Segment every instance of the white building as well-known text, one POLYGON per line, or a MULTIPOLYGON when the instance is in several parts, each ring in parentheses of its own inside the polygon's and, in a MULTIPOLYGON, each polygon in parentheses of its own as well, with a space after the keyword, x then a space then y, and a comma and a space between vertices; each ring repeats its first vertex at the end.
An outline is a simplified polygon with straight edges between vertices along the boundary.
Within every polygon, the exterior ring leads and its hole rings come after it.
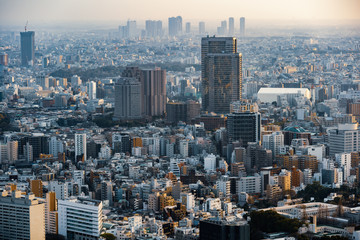
POLYGON ((142 226, 142 216, 131 216, 133 217, 128 217, 128 221, 130 228, 132 232, 139 230, 142 226))
POLYGON ((216 210, 221 210, 221 202, 220 198, 208 198, 205 203, 205 211, 216 210))
POLYGON ((284 146, 284 136, 282 132, 281 131, 277 131, 267 135, 263 135, 263 146, 265 149, 272 150, 272 152, 273 156, 274 156, 278 155, 280 151, 280 147, 284 146))
POLYGON ((58 200, 58 225, 59 233, 67 238, 76 239, 81 239, 92 240, 99 239, 102 226, 102 221, 103 217, 102 210, 102 202, 97 200, 93 200, 82 198, 73 198, 66 200, 58 200))
POLYGON ((207 171, 214 171, 216 168, 216 156, 212 154, 209 155, 204 158, 204 169, 207 171))
POLYGON ((69 184, 56 181, 50 181, 49 183, 48 190, 56 193, 57 198, 63 200, 69 197, 69 192, 68 185, 69 184))
POLYGON ((58 140, 57 139, 55 136, 53 138, 52 136, 49 142, 49 154, 54 155, 52 156, 57 157, 58 155, 58 153, 63 153, 64 151, 64 147, 62 141, 58 140))
POLYGON ((229 197, 230 195, 230 182, 228 176, 222 176, 224 177, 220 177, 222 178, 216 182, 216 187, 219 191, 223 193, 225 197, 229 197))
POLYGON ((278 97, 285 96, 289 102, 295 99, 295 97, 302 96, 308 99, 312 98, 311 97, 310 91, 306 88, 260 88, 257 95, 258 99, 262 102, 267 103, 271 103, 278 100, 278 97))
POLYGON ((330 155, 334 155, 337 153, 347 153, 356 152, 360 151, 360 132, 358 129, 358 125, 357 123, 355 124, 340 124, 339 123, 338 128, 328 130, 329 147, 330 155))
POLYGON ((74 170, 73 173, 73 179, 75 183, 79 184, 79 186, 80 186, 84 185, 85 179, 85 171, 83 170, 74 170))
POLYGON ((111 148, 109 146, 105 145, 103 145, 100 150, 99 154, 99 158, 108 159, 112 158, 111 157, 111 148))
POLYGON ((179 143, 179 151, 181 156, 184 157, 188 157, 188 141, 186 140, 181 140, 179 143))
POLYGON ((195 205, 195 198, 193 194, 189 193, 181 193, 181 197, 180 198, 182 202, 186 207, 187 211, 190 211, 194 209, 195 205))
POLYGON ((88 89, 87 90, 89 99, 91 100, 96 99, 96 82, 92 81, 90 81, 90 83, 89 81, 87 85, 88 89))
POLYGON ((237 194, 240 194, 241 192, 245 192, 249 194, 260 193, 261 193, 261 176, 257 174, 254 176, 249 176, 240 178, 240 179, 237 183, 237 194))
POLYGON ((350 176, 351 162, 351 154, 349 153, 342 153, 340 154, 335 154, 335 157, 336 161, 340 166, 343 171, 343 180, 346 181, 347 181, 350 176))
POLYGON ((84 156, 84 162, 86 159, 87 152, 86 145, 86 134, 75 134, 75 157, 82 155, 84 156))

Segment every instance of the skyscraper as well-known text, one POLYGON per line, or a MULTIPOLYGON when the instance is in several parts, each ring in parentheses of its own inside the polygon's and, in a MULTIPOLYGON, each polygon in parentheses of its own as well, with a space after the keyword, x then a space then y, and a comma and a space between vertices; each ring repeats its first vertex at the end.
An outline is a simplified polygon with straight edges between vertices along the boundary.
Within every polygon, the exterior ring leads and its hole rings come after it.
POLYGON ((219 113, 230 113, 230 103, 241 99, 242 87, 242 55, 237 52, 237 42, 236 38, 230 37, 203 37, 201 45, 201 54, 202 98, 202 106, 204 111, 219 113))
POLYGON ((21 37, 21 62, 22 66, 31 66, 34 64, 35 56, 35 32, 33 31, 29 31, 27 32, 22 32, 20 33, 21 37))
POLYGON ((129 38, 132 38, 136 36, 137 32, 136 33, 137 29, 136 22, 135 20, 130 21, 132 20, 128 20, 127 23, 127 33, 129 38))
POLYGON ((180 16, 176 16, 178 17, 170 17, 168 20, 169 36, 176 36, 181 35, 182 31, 182 17, 180 16))
POLYGON ((235 18, 231 17, 229 19, 229 29, 228 34, 229 36, 233 36, 235 31, 234 23, 234 19, 235 18))
POLYGON ((241 17, 240 20, 240 35, 241 37, 245 37, 245 17, 241 17))
POLYGON ((242 146, 247 147, 248 142, 255 142, 259 143, 261 140, 261 114, 257 112, 240 112, 238 113, 232 113, 227 115, 227 126, 226 126, 228 133, 229 142, 238 141, 242 142, 242 146))
POLYGON ((86 160, 86 141, 86 134, 75 134, 75 158, 77 158, 79 156, 83 155, 84 161, 86 160))
POLYGON ((146 23, 146 36, 149 37, 161 37, 162 35, 162 21, 147 20, 146 23))
POLYGON ((92 81, 90 81, 89 83, 88 81, 88 85, 87 88, 88 86, 87 92, 88 90, 88 96, 90 100, 96 99, 96 82, 92 81))
POLYGON ((186 24, 186 34, 189 34, 191 31, 191 24, 192 23, 188 22, 186 24))
POLYGON ((205 22, 199 22, 199 34, 204 34, 205 32, 205 22))
POLYGON ((142 117, 142 103, 141 98, 143 97, 141 93, 141 84, 139 80, 134 78, 121 77, 123 78, 118 79, 115 86, 115 108, 114 119, 137 119, 142 117))
POLYGON ((142 100, 142 104, 143 114, 147 116, 158 116, 163 115, 166 109, 166 70, 162 70, 161 68, 154 68, 156 69, 142 70, 141 78, 141 82, 142 94, 141 93, 142 100))

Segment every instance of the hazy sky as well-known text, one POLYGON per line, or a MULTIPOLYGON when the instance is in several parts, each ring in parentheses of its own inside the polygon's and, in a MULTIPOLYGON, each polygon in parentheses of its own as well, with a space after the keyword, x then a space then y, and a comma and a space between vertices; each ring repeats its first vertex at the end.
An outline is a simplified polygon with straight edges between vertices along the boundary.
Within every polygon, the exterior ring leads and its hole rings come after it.
POLYGON ((262 20, 305 20, 307 21, 328 19, 334 21, 357 20, 353 22, 359 22, 360 18, 360 0, 0 0, 0 24, 6 26, 21 24, 25 24, 26 20, 34 24, 44 24, 53 22, 84 21, 88 21, 92 22, 99 21, 123 21, 129 19, 136 19, 140 20, 151 19, 159 19, 164 20, 171 16, 181 15, 184 20, 219 20, 227 18, 231 16, 237 19, 244 15, 247 19, 262 20))

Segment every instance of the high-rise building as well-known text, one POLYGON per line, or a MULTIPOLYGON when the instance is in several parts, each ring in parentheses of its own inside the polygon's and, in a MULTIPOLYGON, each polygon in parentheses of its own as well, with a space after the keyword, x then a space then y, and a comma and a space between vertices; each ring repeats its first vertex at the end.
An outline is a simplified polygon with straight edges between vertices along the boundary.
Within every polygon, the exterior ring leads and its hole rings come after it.
POLYGON ((54 155, 52 156, 57 156, 59 152, 60 153, 63 153, 64 151, 64 146, 62 141, 58 140, 56 140, 58 139, 54 136, 50 138, 49 145, 49 154, 54 155))
POLYGON ((131 38, 136 37, 137 31, 136 21, 134 20, 128 20, 127 23, 127 33, 129 38, 131 38))
POLYGON ((9 240, 19 239, 40 240, 45 240, 45 217, 44 208, 45 204, 41 203, 33 194, 23 195, 21 191, 15 190, 11 192, 3 191, 0 197, 0 239, 9 240))
POLYGON ((66 200, 58 200, 58 204, 59 234, 64 236, 68 239, 85 239, 90 240, 95 239, 99 239, 102 226, 102 202, 97 200, 93 200, 82 198, 73 198, 66 200))
POLYGON ((30 189, 31 191, 35 196, 36 197, 42 198, 43 196, 43 185, 41 180, 37 179, 38 180, 30 180, 30 189))
POLYGON ((162 29, 162 21, 147 20, 146 23, 145 30, 146 28, 146 36, 149 37, 161 37, 163 32, 162 29))
POLYGON ((56 193, 54 192, 48 192, 47 194, 46 192, 45 212, 45 227, 46 233, 53 234, 58 234, 58 219, 57 204, 56 193))
POLYGON ((235 18, 231 17, 229 19, 229 29, 228 34, 229 36, 233 36, 235 32, 234 19, 235 18))
POLYGON ((127 78, 123 77, 118 79, 115 85, 115 108, 114 119, 138 119, 142 117, 142 98, 146 98, 141 93, 142 86, 140 81, 135 78, 127 78))
POLYGON ((202 100, 203 110, 210 112, 221 113, 230 113, 230 103, 241 99, 242 87, 242 55, 237 52, 237 42, 236 38, 228 37, 203 37, 201 45, 201 64, 202 86, 202 100))
POLYGON ((178 17, 170 17, 168 20, 169 36, 177 36, 182 34, 182 17, 180 16, 176 16, 178 17))
POLYGON ((186 34, 190 34, 191 30, 191 23, 190 22, 186 22, 186 26, 185 30, 186 34))
POLYGON ((330 130, 328 135, 329 143, 329 147, 330 155, 334 155, 337 153, 345 153, 358 152, 360 149, 360 130, 358 130, 358 124, 339 124, 338 128, 330 130))
POLYGON ((240 35, 241 37, 245 37, 245 17, 241 17, 240 20, 240 35))
POLYGON ((17 159, 18 161, 18 141, 8 141, 7 146, 7 158, 10 163, 14 163, 17 159))
POLYGON ((89 83, 88 81, 87 88, 88 86, 87 92, 88 90, 88 96, 90 100, 96 99, 96 82, 92 81, 90 81, 89 83))
POLYGON ((227 119, 227 128, 229 141, 240 141, 246 148, 249 142, 254 142, 259 143, 261 140, 261 114, 257 112, 244 112, 242 113, 234 113, 228 114, 227 119))
POLYGON ((8 64, 8 54, 6 53, 0 53, 0 65, 7 66, 8 64))
POLYGON ((24 66, 31 66, 34 64, 35 58, 35 32, 33 31, 28 31, 26 32, 22 32, 20 33, 21 39, 21 64, 24 66))
POLYGON ((217 34, 221 36, 222 36, 226 35, 228 31, 227 30, 227 22, 226 20, 221 22, 221 26, 217 28, 217 34))
POLYGON ((87 150, 86 145, 86 134, 75 134, 75 159, 79 156, 83 156, 83 160, 85 161, 87 156, 86 151, 87 150))
POLYGON ((205 22, 199 22, 199 34, 204 34, 206 30, 205 29, 205 22))
POLYGON ((164 114, 166 109, 166 70, 162 70, 161 68, 154 68, 156 69, 142 70, 141 79, 141 87, 142 109, 143 109, 142 113, 147 116, 160 116, 164 114))
POLYGON ((264 135, 263 138, 263 145, 265 149, 268 149, 272 151, 273 157, 279 154, 280 147, 284 146, 284 136, 282 132, 280 131, 276 131, 278 132, 273 132, 272 134, 264 135))

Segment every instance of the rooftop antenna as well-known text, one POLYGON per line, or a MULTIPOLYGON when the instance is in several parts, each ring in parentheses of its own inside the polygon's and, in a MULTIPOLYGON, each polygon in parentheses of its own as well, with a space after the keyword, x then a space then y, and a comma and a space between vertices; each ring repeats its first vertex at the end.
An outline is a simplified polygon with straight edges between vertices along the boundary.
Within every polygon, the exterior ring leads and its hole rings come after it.
POLYGON ((27 31, 28 21, 28 19, 25 26, 25 33, 27 31))

